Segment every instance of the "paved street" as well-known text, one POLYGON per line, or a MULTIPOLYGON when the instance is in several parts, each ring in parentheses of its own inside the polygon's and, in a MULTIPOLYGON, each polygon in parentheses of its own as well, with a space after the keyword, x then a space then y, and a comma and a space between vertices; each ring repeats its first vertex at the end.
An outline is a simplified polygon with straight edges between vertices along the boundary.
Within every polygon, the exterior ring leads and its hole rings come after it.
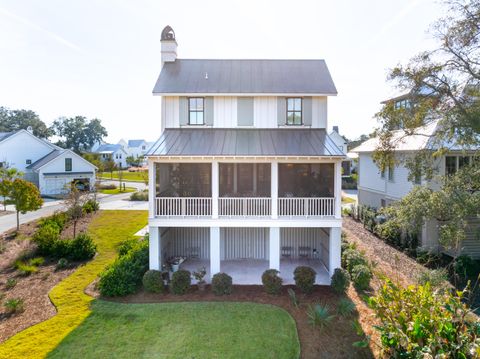
MULTIPOLYGON (((100 203, 100 208, 107 210, 148 210, 148 202, 144 201, 140 202, 133 202, 128 200, 128 199, 132 193, 123 193, 125 194, 111 195, 100 194, 96 197, 100 203)), ((29 212, 24 215, 20 214, 20 224, 24 223, 44 217, 48 216, 59 210, 63 210, 64 208, 62 201, 49 201, 44 204, 42 208, 33 212, 29 212)), ((16 213, 3 216, 0 216, 0 234, 16 227, 16 213)), ((134 183, 139 186, 134 188, 145 188, 145 185, 141 183, 134 183)), ((127 182, 126 186, 135 187, 131 184, 134 182, 127 182)), ((7 206, 8 210, 14 211, 13 206, 7 206)))

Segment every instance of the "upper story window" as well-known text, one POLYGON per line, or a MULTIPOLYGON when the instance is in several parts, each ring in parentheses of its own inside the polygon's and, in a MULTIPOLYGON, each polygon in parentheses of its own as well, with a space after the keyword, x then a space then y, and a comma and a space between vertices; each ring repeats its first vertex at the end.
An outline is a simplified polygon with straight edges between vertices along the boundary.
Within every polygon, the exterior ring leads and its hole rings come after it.
POLYGON ((395 181, 394 180, 394 168, 395 168, 394 164, 390 164, 388 170, 388 180, 391 182, 395 181))
POLYGON ((27 159, 26 162, 27 165, 29 165, 33 162, 32 161, 31 159, 27 159))
POLYGON ((188 101, 188 113, 189 125, 203 125, 204 123, 204 98, 197 97, 199 98, 189 98, 188 101))
POLYGON ((65 171, 68 172, 72 171, 72 158, 65 158, 65 171))
POLYGON ((287 103, 287 117, 286 124, 289 125, 302 125, 302 98, 288 98, 286 99, 287 103))
POLYGON ((142 150, 145 150, 146 148, 146 146, 144 144, 142 147, 142 150))
POLYGON ((404 100, 399 100, 395 102, 394 107, 396 110, 406 108, 410 108, 411 104, 409 100, 407 99, 402 99, 404 100))

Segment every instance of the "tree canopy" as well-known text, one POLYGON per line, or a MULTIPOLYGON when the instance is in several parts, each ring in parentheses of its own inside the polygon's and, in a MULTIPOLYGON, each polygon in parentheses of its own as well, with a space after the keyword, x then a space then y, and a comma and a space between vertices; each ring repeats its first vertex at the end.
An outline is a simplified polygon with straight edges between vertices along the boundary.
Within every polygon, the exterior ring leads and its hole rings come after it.
POLYGON ((23 129, 27 129, 30 125, 33 130, 33 134, 38 137, 46 139, 50 137, 53 133, 34 111, 21 109, 17 110, 12 110, 5 107, 0 107, 0 132, 6 132, 17 131, 23 129))
POLYGON ((12 181, 10 195, 11 203, 14 204, 16 210, 17 216, 17 232, 19 229, 19 213, 25 214, 25 213, 39 209, 43 205, 43 200, 40 195, 38 188, 32 183, 22 179, 17 178, 12 181))
POLYGON ((432 32, 438 43, 437 48, 419 53, 406 64, 397 66, 390 71, 389 78, 401 91, 408 92, 411 105, 399 108, 392 102, 388 102, 376 116, 380 124, 376 134, 381 138, 381 143, 374 156, 381 169, 385 169, 394 159, 395 144, 393 140, 394 131, 400 129, 404 131, 402 136, 398 136, 395 140, 400 141, 405 137, 416 135, 429 137, 431 148, 419 152, 414 160, 406 160, 406 165, 413 171, 417 168, 434 167, 435 160, 453 147, 465 150, 478 149, 480 145, 480 0, 450 0, 445 2, 449 15, 437 21, 432 28, 432 32), (438 122, 437 131, 432 134, 425 134, 424 127, 438 122))
POLYGON ((83 116, 76 116, 70 118, 62 117, 54 121, 52 128, 55 133, 60 139, 57 144, 59 146, 71 149, 78 153, 89 150, 96 142, 100 142, 108 134, 106 129, 102 125, 100 119, 93 119, 89 120, 83 116))

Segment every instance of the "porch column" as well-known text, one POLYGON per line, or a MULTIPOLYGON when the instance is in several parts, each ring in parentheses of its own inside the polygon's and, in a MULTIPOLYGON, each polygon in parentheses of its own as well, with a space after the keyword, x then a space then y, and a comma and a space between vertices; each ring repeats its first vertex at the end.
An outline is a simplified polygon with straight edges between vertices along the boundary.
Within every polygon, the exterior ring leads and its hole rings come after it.
POLYGON ((271 215, 273 219, 277 219, 278 217, 278 162, 272 160, 271 165, 271 202, 272 200, 271 207, 271 215))
POLYGON ((212 218, 218 218, 218 208, 219 186, 219 165, 217 161, 213 161, 211 165, 212 171, 212 180, 211 178, 212 186, 212 218))
POLYGON ((328 268, 330 276, 332 276, 336 268, 341 268, 341 227, 330 227, 329 242, 329 263, 328 268))
POLYGON ((155 172, 155 163, 152 159, 148 159, 148 172, 149 180, 148 184, 149 198, 149 218, 154 218, 156 214, 155 211, 156 190, 155 177, 156 177, 155 172))
POLYGON ((341 161, 337 161, 334 165, 334 183, 335 205, 335 218, 340 219, 341 219, 341 200, 342 188, 341 190, 342 178, 341 172, 342 170, 341 161))
POLYGON ((220 227, 211 227, 210 230, 210 272, 211 278, 215 274, 220 272, 220 235, 220 227))
POLYGON ((269 242, 269 268, 272 269, 280 270, 280 227, 270 227, 269 231, 270 235, 269 242))
POLYGON ((160 228, 153 226, 149 226, 149 270, 161 270, 162 262, 161 257, 162 259, 161 248, 161 241, 160 228))

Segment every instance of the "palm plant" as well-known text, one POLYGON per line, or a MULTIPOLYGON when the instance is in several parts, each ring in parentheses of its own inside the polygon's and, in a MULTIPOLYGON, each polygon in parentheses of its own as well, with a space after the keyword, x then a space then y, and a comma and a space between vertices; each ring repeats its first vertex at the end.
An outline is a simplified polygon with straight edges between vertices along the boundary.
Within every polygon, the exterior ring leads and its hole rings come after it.
POLYGON ((356 309, 354 302, 347 298, 341 298, 338 303, 337 308, 337 312, 340 316, 347 317, 351 316, 356 309))
POLYGON ((320 327, 318 328, 322 329, 328 326, 335 316, 330 314, 330 310, 328 304, 316 304, 313 306, 309 306, 307 310, 308 322, 313 326, 320 327))

